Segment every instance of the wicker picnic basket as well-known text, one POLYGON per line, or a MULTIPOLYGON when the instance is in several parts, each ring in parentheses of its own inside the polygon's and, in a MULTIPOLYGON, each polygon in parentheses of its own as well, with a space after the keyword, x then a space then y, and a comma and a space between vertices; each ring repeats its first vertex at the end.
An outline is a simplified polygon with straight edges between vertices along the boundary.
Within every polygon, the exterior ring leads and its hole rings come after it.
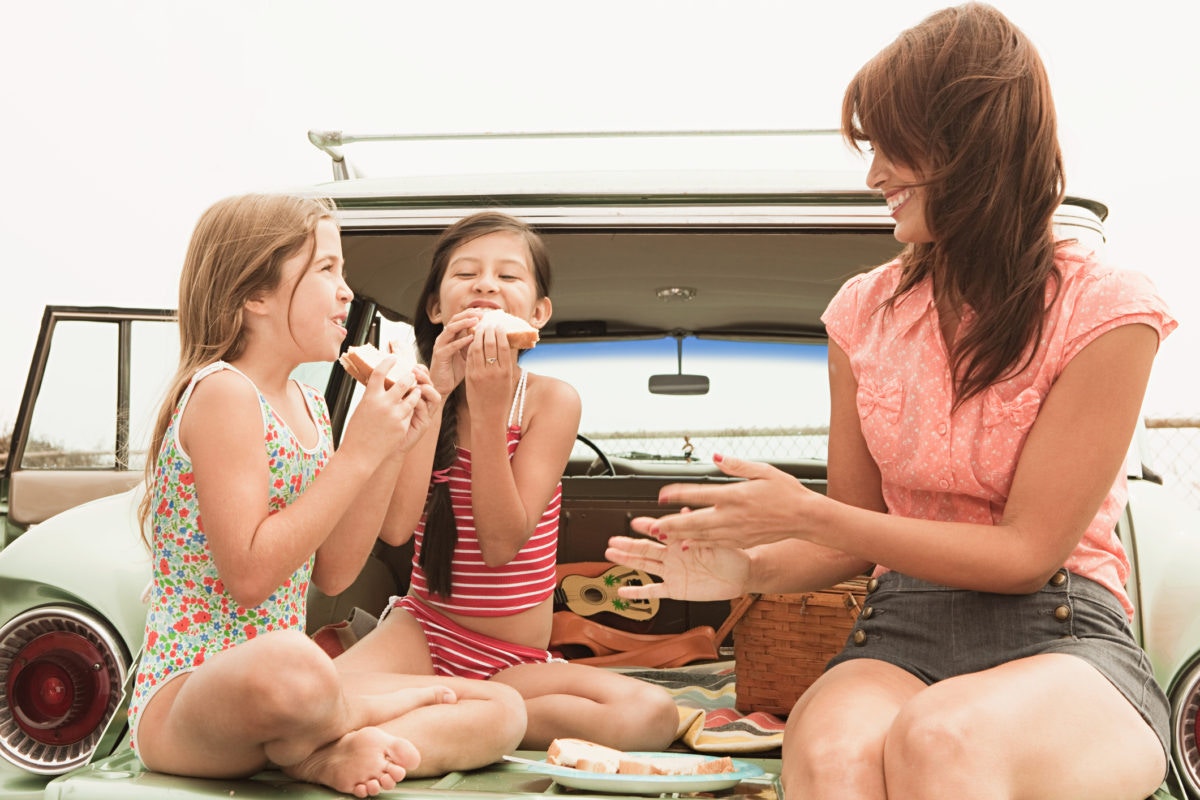
POLYGON ((797 699, 823 671, 826 664, 844 645, 865 599, 867 578, 861 577, 840 583, 828 589, 798 594, 771 594, 751 595, 744 612, 733 628, 734 649, 736 665, 736 708, 743 712, 761 711, 783 716, 788 714, 797 699))

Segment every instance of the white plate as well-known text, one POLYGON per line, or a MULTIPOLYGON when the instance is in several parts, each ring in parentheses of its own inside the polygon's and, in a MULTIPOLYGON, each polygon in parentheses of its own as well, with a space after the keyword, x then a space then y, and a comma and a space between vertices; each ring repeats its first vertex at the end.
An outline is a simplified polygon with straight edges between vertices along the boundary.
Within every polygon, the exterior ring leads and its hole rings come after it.
MULTIPOLYGON (((762 776, 765 772, 757 765, 733 759, 734 771, 708 775, 631 775, 595 773, 539 762, 521 761, 530 771, 549 776, 557 783, 570 788, 599 792, 650 795, 715 791, 732 787, 744 780, 762 776)), ((679 753, 638 752, 629 755, 659 758, 677 758, 690 760, 705 759, 701 754, 679 753)))

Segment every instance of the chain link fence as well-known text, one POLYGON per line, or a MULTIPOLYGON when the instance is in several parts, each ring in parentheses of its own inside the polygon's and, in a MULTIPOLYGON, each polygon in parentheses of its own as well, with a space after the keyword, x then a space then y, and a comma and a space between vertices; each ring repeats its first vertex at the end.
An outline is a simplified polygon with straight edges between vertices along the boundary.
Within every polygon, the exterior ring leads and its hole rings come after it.
MULTIPOLYGON (((608 453, 634 459, 641 458, 663 460, 710 462, 714 453, 725 453, 752 460, 825 460, 827 456, 827 426, 788 428, 730 428, 707 431, 684 430, 674 431, 631 431, 607 433, 584 433, 608 453)), ((1200 509, 1200 417, 1174 417, 1146 418, 1145 423, 1146 463, 1154 472, 1162 477, 1164 484, 1182 496, 1193 506, 1200 509)), ((33 467, 47 468, 74 466, 78 469, 79 463, 63 463, 64 454, 54 450, 26 454, 27 467, 35 454, 33 467)), ((589 458, 591 450, 577 443, 575 455, 589 458)), ((0 467, 7 457, 6 448, 0 448, 0 467)), ((67 454, 78 459, 80 453, 67 454)))
POLYGON ((1164 484, 1179 494, 1194 507, 1200 508, 1200 417, 1174 417, 1147 418, 1145 436, 1147 455, 1146 462, 1151 469, 1162 477, 1164 484))
MULTIPOLYGON (((633 459, 646 459, 709 462, 714 453, 725 453, 753 460, 826 460, 828 427, 800 428, 732 428, 707 431, 630 431, 607 433, 584 433, 609 453, 633 459)), ((1200 509, 1200 417, 1146 418, 1145 447, 1145 462, 1153 472, 1161 476, 1165 485, 1175 491, 1194 507, 1200 509)), ((591 451, 578 444, 575 453, 586 457, 591 451)))

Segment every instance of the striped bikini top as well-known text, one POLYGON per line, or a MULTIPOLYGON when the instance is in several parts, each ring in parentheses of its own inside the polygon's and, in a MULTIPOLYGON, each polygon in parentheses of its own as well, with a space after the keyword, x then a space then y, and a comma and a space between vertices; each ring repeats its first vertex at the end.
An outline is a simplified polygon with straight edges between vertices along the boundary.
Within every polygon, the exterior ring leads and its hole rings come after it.
MULTIPOLYGON (((449 468, 436 472, 431 479, 431 485, 447 482, 458 532, 458 539, 451 566, 451 592, 449 597, 431 593, 420 560, 426 521, 423 513, 414 533, 415 551, 412 564, 411 592, 430 605, 449 612, 469 616, 508 616, 536 606, 552 595, 556 585, 556 565, 559 515, 561 504, 561 482, 557 487, 528 541, 511 561, 495 568, 484 564, 473 518, 471 492, 471 456, 469 450, 458 448, 457 458, 449 468)), ((507 450, 510 461, 519 445, 527 374, 522 371, 508 420, 507 450)))

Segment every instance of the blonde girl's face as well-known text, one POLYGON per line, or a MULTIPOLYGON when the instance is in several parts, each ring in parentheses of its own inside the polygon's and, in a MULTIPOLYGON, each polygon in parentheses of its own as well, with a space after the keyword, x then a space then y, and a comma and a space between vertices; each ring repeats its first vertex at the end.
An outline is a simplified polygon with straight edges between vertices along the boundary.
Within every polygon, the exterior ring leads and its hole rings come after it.
POLYGON ((498 231, 478 237, 462 244, 451 254, 436 300, 429 306, 430 321, 443 324, 467 309, 499 309, 529 322, 539 329, 549 320, 551 305, 548 298, 539 298, 535 272, 529 250, 522 236, 514 232, 498 231))
POLYGON ((348 305, 353 298, 353 293, 344 280, 344 265, 340 236, 337 226, 331 219, 320 219, 314 231, 314 248, 303 247, 300 252, 284 263, 281 284, 276 291, 280 304, 286 304, 288 325, 293 340, 299 348, 301 361, 331 361, 337 358, 345 336, 348 305))
POLYGON ((891 161, 879 149, 872 151, 872 161, 867 177, 868 186, 882 192, 895 223, 894 236, 898 241, 908 244, 926 244, 934 241, 928 225, 925 203, 925 190, 920 184, 917 172, 911 167, 891 161))

